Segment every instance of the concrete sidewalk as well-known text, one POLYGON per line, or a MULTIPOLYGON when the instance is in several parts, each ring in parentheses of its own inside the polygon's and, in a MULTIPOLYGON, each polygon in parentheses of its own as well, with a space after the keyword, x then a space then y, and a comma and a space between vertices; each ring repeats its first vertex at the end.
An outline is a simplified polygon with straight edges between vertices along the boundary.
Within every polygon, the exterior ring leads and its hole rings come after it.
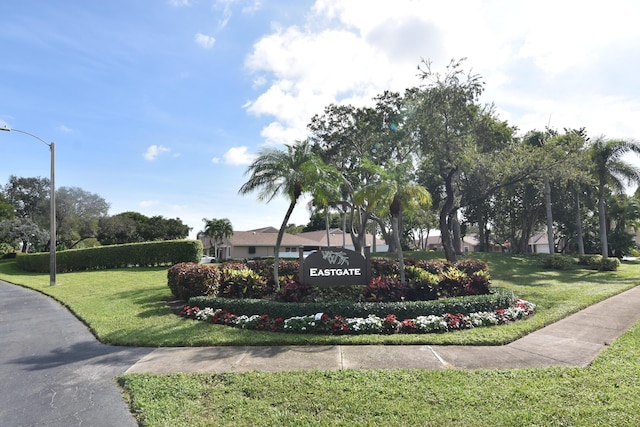
POLYGON ((504 346, 435 346, 423 345, 391 346, 334 346, 216 347, 158 348, 143 357, 125 372, 130 373, 221 372, 262 371, 279 371, 303 369, 335 370, 340 369, 414 368, 421 369, 529 368, 555 366, 587 366, 611 342, 640 319, 640 285, 606 300, 504 346))
POLYGON ((37 292, 0 281, 0 395, 4 398, 0 407, 0 426, 29 426, 66 427, 74 425, 111 426, 136 426, 114 378, 123 373, 144 372, 148 373, 272 371, 307 369, 329 370, 359 368, 417 368, 424 369, 523 368, 553 366, 587 366, 604 347, 640 319, 640 286, 613 297, 508 345, 499 347, 450 346, 305 346, 259 347, 146 348, 108 346, 97 341, 84 324, 57 302, 37 292))

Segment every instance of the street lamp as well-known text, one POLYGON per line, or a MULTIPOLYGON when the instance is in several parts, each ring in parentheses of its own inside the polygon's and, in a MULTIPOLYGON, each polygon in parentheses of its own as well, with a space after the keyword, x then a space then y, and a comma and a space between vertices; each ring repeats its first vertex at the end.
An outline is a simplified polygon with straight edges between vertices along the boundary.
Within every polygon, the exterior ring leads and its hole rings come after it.
POLYGON ((36 135, 25 131, 9 128, 6 125, 0 128, 0 130, 18 132, 32 137, 42 142, 50 148, 51 157, 50 180, 50 269, 50 286, 54 286, 56 283, 56 221, 55 198, 55 143, 53 142, 49 143, 36 135))

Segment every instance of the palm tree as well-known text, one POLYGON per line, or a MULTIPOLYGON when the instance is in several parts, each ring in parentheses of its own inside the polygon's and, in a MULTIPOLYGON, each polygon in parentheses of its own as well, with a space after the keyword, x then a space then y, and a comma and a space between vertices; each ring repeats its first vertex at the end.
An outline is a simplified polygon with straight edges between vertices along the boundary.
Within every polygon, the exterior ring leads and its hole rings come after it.
POLYGON ((214 255, 217 260, 221 258, 218 253, 218 244, 222 243, 225 238, 230 238, 233 234, 233 228, 231 223, 229 219, 225 218, 221 219, 215 219, 209 220, 206 218, 202 218, 205 223, 205 227, 204 234, 212 238, 214 245, 214 255))
POLYGON ((311 151, 311 147, 307 140, 293 145, 286 145, 286 150, 281 150, 274 148, 266 148, 260 151, 244 175, 250 174, 249 180, 241 186, 239 193, 243 195, 258 190, 258 199, 268 203, 278 195, 283 195, 289 199, 289 206, 278 233, 274 256, 274 281, 277 288, 279 288, 278 268, 280 247, 286 226, 297 202, 302 194, 306 192, 311 192, 323 185, 331 185, 335 180, 334 170, 322 162, 318 156, 311 151))
POLYGON ((392 232, 399 264, 400 278, 403 285, 406 281, 403 254, 400 238, 400 221, 404 208, 414 210, 431 208, 431 196, 424 186, 413 183, 410 171, 412 167, 411 161, 400 163, 389 162, 385 168, 375 165, 367 159, 363 159, 364 166, 375 172, 378 178, 363 187, 362 192, 367 195, 371 203, 375 203, 379 210, 387 210, 391 217, 392 232))
POLYGON ((607 189, 619 194, 623 193, 625 189, 625 182, 632 183, 640 183, 640 169, 624 161, 622 157, 629 153, 633 153, 640 154, 640 146, 634 141, 614 139, 608 141, 602 136, 599 136, 589 148, 589 151, 593 167, 593 173, 597 181, 598 199, 599 229, 602 255, 604 259, 608 258, 607 224, 606 217, 605 200, 607 193, 607 189))

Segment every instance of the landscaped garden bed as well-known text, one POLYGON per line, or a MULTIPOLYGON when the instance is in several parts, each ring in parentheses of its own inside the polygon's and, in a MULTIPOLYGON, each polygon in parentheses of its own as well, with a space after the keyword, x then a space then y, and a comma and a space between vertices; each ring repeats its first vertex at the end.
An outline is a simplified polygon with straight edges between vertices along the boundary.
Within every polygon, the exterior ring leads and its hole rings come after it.
POLYGON ((406 283, 399 282, 396 262, 386 259, 375 259, 372 263, 372 279, 367 286, 314 287, 298 283, 296 261, 283 261, 279 266, 284 283, 279 288, 269 279, 272 266, 269 262, 230 263, 219 266, 206 266, 189 263, 178 264, 168 271, 169 286, 175 296, 188 301, 181 313, 182 317, 246 329, 282 332, 328 334, 364 334, 433 333, 504 324, 525 318, 535 312, 535 304, 518 298, 511 292, 492 290, 487 263, 476 260, 464 260, 454 264, 438 260, 407 260, 406 283))

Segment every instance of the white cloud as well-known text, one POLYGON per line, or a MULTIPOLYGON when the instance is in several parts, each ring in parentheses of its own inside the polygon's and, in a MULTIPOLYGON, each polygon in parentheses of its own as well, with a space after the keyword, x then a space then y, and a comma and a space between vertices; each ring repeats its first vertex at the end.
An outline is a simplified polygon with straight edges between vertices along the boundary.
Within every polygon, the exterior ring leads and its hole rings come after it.
POLYGON ((483 101, 494 103, 509 121, 524 131, 546 126, 551 115, 551 125, 560 128, 586 125, 588 133, 605 133, 615 137, 640 136, 640 122, 632 119, 639 114, 635 80, 623 84, 618 76, 627 75, 640 64, 640 27, 633 22, 640 13, 640 3, 633 0, 613 0, 609 4, 546 0, 534 1, 470 0, 464 3, 417 0, 396 0, 391 7, 385 0, 316 0, 304 23, 296 26, 283 27, 275 24, 272 31, 257 41, 245 63, 254 80, 253 88, 260 92, 243 106, 249 114, 274 118, 261 132, 267 143, 290 143, 304 135, 309 119, 331 103, 348 103, 359 105, 371 102, 371 98, 385 90, 400 91, 419 84, 416 67, 422 58, 431 59, 436 70, 441 71, 453 59, 468 58, 463 67, 481 75, 486 84, 483 101))
POLYGON ((72 133, 73 131, 74 130, 64 125, 59 125, 57 128, 58 131, 65 133, 72 133))
POLYGON ((172 6, 179 7, 186 6, 190 6, 190 0, 169 0, 168 3, 172 6))
POLYGON ((145 201, 141 201, 138 205, 142 208, 149 208, 154 206, 158 206, 160 203, 160 201, 156 200, 149 200, 145 201))
POLYGON ((209 49, 213 47, 215 43, 215 38, 201 33, 197 33, 195 37, 195 42, 202 47, 206 49, 209 49))
POLYGON ((212 163, 215 164, 219 164, 220 160, 218 157, 213 157, 211 160, 212 163))
POLYGON ((248 165, 255 159, 255 155, 248 153, 248 147, 244 146, 239 147, 233 147, 228 150, 223 156, 226 164, 237 166, 240 165, 248 165))
POLYGON ((156 145, 152 145, 147 148, 147 150, 143 156, 148 161, 153 161, 162 153, 170 152, 171 150, 168 148, 161 145, 160 146, 156 145))

